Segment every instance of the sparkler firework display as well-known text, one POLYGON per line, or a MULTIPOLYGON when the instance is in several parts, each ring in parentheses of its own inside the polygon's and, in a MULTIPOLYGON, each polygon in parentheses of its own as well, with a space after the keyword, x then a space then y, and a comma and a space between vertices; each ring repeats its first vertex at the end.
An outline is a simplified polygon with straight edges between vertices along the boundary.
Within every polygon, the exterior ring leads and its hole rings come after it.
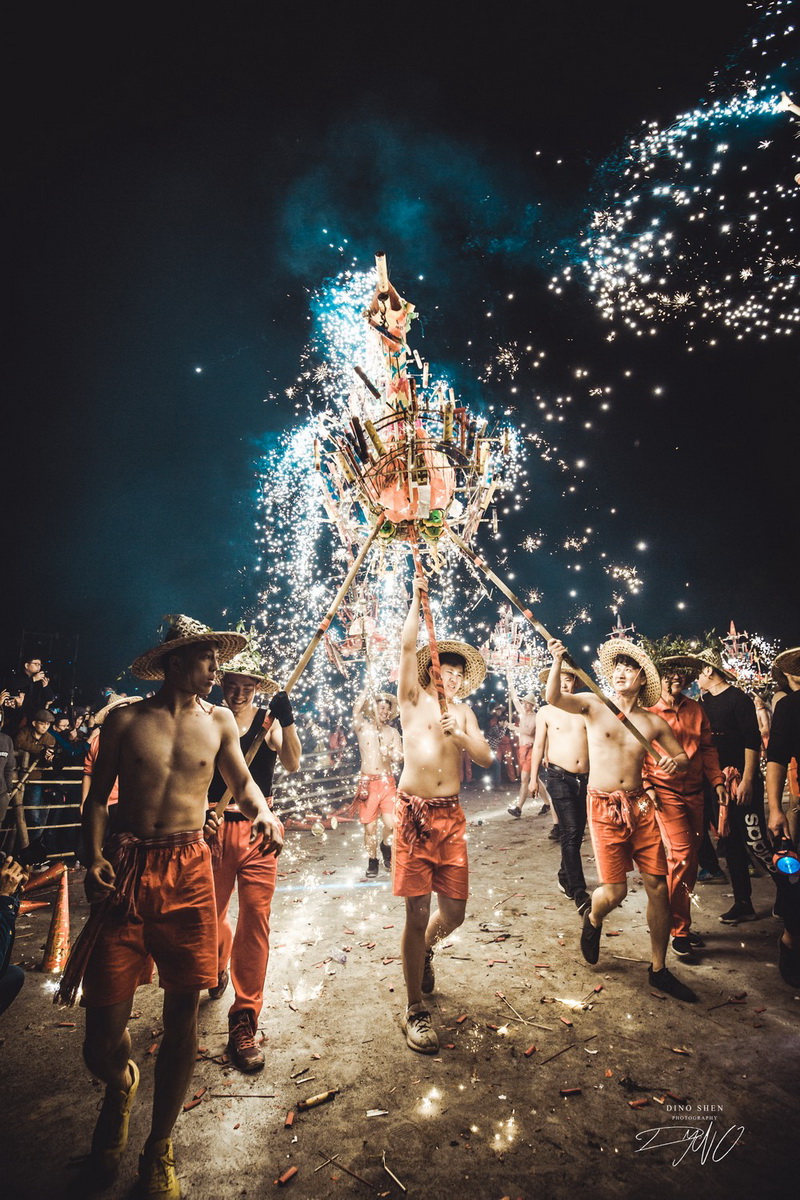
MULTIPOLYGON (((702 338, 714 346, 717 333, 730 330, 737 338, 790 335, 800 328, 797 238, 794 222, 797 199, 797 155, 791 153, 782 91, 798 78, 798 63, 787 60, 794 31, 791 0, 761 4, 761 21, 747 48, 710 85, 716 96, 677 116, 665 129, 653 121, 601 166, 596 183, 597 197, 575 258, 603 317, 618 326, 638 334, 655 333, 661 322, 682 321, 688 343, 702 338)), ((572 264, 549 284, 555 290, 574 276, 572 264)))

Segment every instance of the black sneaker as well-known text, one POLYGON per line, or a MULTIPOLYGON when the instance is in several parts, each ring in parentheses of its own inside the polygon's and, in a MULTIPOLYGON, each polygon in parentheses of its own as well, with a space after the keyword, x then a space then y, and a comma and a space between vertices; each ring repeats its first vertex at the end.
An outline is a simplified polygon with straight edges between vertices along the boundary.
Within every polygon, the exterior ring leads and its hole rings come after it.
POLYGON ((574 894, 570 892, 561 880, 558 880, 557 885, 560 892, 561 892, 570 900, 574 899, 574 894))
POLYGON ((756 919, 756 915, 751 902, 747 901, 735 901, 732 907, 725 913, 718 918, 722 923, 731 924, 736 924, 756 919))
POLYGON ((521 810, 518 805, 514 805, 507 808, 507 812, 513 817, 518 819, 521 818, 521 810))
POLYGON ((778 966, 782 979, 790 986, 794 988, 800 988, 800 951, 793 947, 786 946, 781 937, 778 944, 778 966))
POLYGON ((579 915, 584 916, 586 912, 590 909, 592 901, 591 895, 584 889, 579 889, 575 894, 573 898, 579 915))
POLYGON ((540 808, 538 816, 544 815, 550 812, 550 804, 546 802, 543 802, 540 808))
POLYGON ((421 989, 424 994, 429 994, 434 991, 435 981, 435 974, 433 964, 434 950, 428 950, 425 954, 425 958, 421 985, 421 989))
POLYGON ((384 868, 390 871, 391 867, 391 845, 387 845, 382 840, 380 844, 380 849, 382 856, 384 868))
POLYGON ((379 870, 378 858, 369 858, 366 873, 366 878, 372 878, 377 877, 379 870))
POLYGON ((698 949, 705 948, 706 944, 702 937, 697 933, 691 930, 688 935, 688 939, 692 947, 698 949))
POLYGON ((599 958, 599 950, 602 931, 602 923, 595 927, 591 922, 588 910, 584 916, 582 931, 580 941, 581 952, 586 962, 592 964, 596 964, 599 958))
POLYGON ((554 824, 548 836, 550 840, 556 841, 560 841, 560 828, 558 824, 554 824))
POLYGON ((650 965, 648 973, 648 977, 650 985, 660 991, 686 1003, 693 1003, 697 1001, 698 997, 692 990, 672 975, 666 967, 657 972, 650 965))
POLYGON ((672 938, 672 947, 674 952, 681 958, 688 958, 692 956, 693 952, 693 946, 688 936, 678 936, 672 938))

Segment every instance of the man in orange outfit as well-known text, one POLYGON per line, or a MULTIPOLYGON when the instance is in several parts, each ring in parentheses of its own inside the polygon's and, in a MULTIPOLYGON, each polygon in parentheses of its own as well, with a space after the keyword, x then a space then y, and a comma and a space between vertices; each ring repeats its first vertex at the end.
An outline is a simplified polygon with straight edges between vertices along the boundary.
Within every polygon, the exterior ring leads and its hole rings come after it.
POLYGON ((644 782, 655 788, 660 804, 656 817, 667 852, 667 875, 672 925, 672 948, 680 957, 690 958, 694 949, 703 947, 702 937, 691 931, 691 898, 696 882, 698 866, 698 853, 704 830, 704 778, 716 790, 721 804, 725 802, 725 788, 709 720, 701 704, 682 694, 691 680, 706 663, 690 654, 667 656, 658 664, 661 678, 661 697, 647 710, 664 718, 689 759, 685 774, 669 774, 647 758, 643 767, 644 782))
POLYGON ((384 866, 388 871, 391 866, 391 844, 385 840, 391 837, 394 826, 394 812, 397 788, 395 774, 402 760, 402 742, 399 732, 390 722, 398 715, 397 699, 389 693, 380 693, 371 697, 366 688, 358 698, 353 710, 353 726, 358 742, 361 761, 361 771, 351 813, 357 811, 364 830, 364 837, 368 860, 366 874, 368 878, 377 877, 379 870, 377 854, 379 817, 383 827, 380 847, 384 866))
MULTIPOLYGON (((277 858, 261 854, 253 841, 251 820, 233 802, 226 807, 221 824, 211 812, 204 829, 211 845, 218 924, 218 983, 208 991, 212 999, 220 999, 231 980, 235 995, 228 1015, 229 1037, 227 1052, 237 1069, 250 1073, 264 1068, 265 1056, 256 1040, 269 954, 269 919, 277 878, 277 858), (233 888, 238 885, 238 915, 235 936, 228 915, 233 888)), ((274 719, 264 741, 249 764, 251 773, 270 806, 275 766, 278 757, 286 772, 293 773, 299 768, 301 751, 288 694, 277 690, 277 683, 266 677, 254 653, 248 648, 227 665, 222 675, 223 699, 236 721, 242 753, 246 754, 270 714, 274 719), (268 710, 255 704, 256 692, 273 693, 268 710)), ((209 788, 209 803, 214 806, 225 792, 225 781, 217 770, 209 788)))

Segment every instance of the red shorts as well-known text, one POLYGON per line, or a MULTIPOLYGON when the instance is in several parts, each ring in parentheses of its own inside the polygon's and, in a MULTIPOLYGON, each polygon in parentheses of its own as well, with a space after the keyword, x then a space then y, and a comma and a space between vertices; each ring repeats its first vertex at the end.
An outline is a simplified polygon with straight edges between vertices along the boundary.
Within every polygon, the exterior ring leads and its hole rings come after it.
POLYGON ((456 900, 467 900, 469 892, 466 828, 466 818, 456 797, 454 802, 446 807, 429 809, 427 820, 430 830, 427 838, 410 840, 403 828, 401 809, 403 801, 398 800, 393 841, 392 865, 393 895, 407 897, 423 896, 435 892, 456 900))
POLYGON ((138 985, 152 982, 153 959, 158 967, 160 986, 167 992, 191 992, 217 985, 217 917, 209 847, 198 833, 197 840, 185 845, 143 849, 133 893, 133 911, 126 915, 112 910, 102 925, 84 975, 81 1005, 95 1007, 113 1005, 133 995, 138 985))
POLYGON ((638 870, 654 875, 667 876, 667 863, 664 848, 653 805, 642 792, 630 792, 626 794, 630 801, 629 808, 631 826, 616 820, 603 793, 589 787, 587 804, 589 826, 599 878, 602 883, 624 883, 635 862, 638 870), (646 802, 643 812, 640 803, 642 797, 646 802))
POLYGON ((361 775, 355 797, 358 807, 359 818, 362 824, 369 824, 377 820, 379 813, 393 813, 397 791, 395 779, 390 775, 361 775))
POLYGON ((518 760, 520 772, 530 772, 532 757, 532 751, 533 747, 532 743, 524 744, 520 743, 518 747, 518 760))

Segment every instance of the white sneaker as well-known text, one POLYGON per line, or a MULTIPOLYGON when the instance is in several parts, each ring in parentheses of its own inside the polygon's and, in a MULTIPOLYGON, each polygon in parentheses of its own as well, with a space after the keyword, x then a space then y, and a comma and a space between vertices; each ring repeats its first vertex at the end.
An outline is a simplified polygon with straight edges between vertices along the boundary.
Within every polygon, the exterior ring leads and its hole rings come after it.
POLYGON ((438 1052, 439 1046, 438 1037, 432 1026, 429 1012, 418 1003, 407 1010, 405 1021, 406 1040, 409 1047, 417 1052, 429 1054, 438 1052))

